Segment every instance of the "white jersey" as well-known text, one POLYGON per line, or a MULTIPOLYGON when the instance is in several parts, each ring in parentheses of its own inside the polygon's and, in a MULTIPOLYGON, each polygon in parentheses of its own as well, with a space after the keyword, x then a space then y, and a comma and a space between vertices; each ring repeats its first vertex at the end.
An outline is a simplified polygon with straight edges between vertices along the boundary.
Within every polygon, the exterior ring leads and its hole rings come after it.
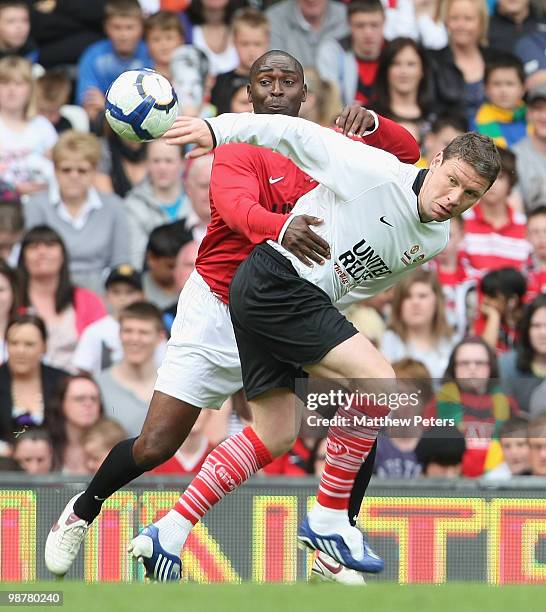
POLYGON ((447 244, 449 236, 449 222, 421 222, 418 211, 417 196, 412 187, 420 171, 414 166, 402 163, 394 156, 386 152, 351 140, 331 130, 302 119, 278 115, 258 115, 244 113, 224 115, 207 120, 213 131, 217 146, 231 142, 243 142, 268 148, 284 155, 321 184, 298 200, 292 212, 296 215, 306 214, 324 219, 324 223, 312 229, 329 243, 332 257, 323 265, 306 266, 280 245, 288 220, 277 242, 269 241, 272 246, 290 260, 299 275, 324 290, 333 302, 343 299, 344 304, 370 297, 393 285, 404 275, 441 252, 447 244))

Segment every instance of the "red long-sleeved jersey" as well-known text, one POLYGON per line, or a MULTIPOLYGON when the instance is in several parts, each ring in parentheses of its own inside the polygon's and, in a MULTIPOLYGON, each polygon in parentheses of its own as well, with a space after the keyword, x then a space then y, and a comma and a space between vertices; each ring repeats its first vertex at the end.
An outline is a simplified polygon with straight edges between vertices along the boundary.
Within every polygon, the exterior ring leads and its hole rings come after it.
MULTIPOLYGON (((247 257, 255 245, 270 239, 276 240, 293 207, 299 198, 316 186, 317 182, 302 171, 290 160, 270 150, 246 144, 227 144, 216 149, 210 184, 211 221, 200 247, 195 267, 212 290, 224 303, 228 303, 229 285, 238 267, 247 257)), ((391 120, 380 116, 377 130, 366 136, 352 138, 395 154, 402 162, 415 163, 419 157, 419 147, 409 132, 391 120)))

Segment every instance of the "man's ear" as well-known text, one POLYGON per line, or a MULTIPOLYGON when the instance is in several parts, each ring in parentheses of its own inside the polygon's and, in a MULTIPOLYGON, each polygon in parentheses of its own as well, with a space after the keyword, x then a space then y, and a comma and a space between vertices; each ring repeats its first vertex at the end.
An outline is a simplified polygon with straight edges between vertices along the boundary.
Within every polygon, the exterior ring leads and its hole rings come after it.
POLYGON ((302 100, 301 98, 302 103, 306 101, 307 97, 308 89, 307 91, 307 86, 305 83, 303 87, 303 91, 302 100))
POLYGON ((253 101, 252 100, 251 88, 250 84, 247 84, 247 93, 248 101, 252 104, 253 101))
POLYGON ((440 151, 440 152, 436 154, 430 163, 430 169, 434 169, 438 167, 442 164, 443 160, 443 151, 440 151))

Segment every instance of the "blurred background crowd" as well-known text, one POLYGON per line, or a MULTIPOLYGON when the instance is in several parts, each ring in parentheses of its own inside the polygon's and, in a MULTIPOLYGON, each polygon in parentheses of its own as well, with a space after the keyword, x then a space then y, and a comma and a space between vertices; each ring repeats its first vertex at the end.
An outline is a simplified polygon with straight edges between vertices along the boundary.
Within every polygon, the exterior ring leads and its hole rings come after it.
MULTIPOLYGON (((161 141, 138 143, 121 140, 104 122, 105 91, 125 69, 154 68, 172 81, 186 114, 204 117, 251 110, 246 93, 250 65, 268 49, 284 49, 302 61, 309 93, 300 116, 330 127, 344 105, 356 102, 404 125, 421 145, 421 168, 458 134, 472 129, 492 137, 501 148, 503 171, 491 189, 465 218, 453 220, 448 248, 425 268, 416 271, 392 289, 351 308, 347 316, 393 362, 401 385, 419 391, 422 401, 410 414, 452 419, 454 425, 439 433, 417 425, 405 428, 387 427, 379 437, 375 473, 381 477, 465 477, 509 478, 513 475, 546 475, 546 0, 281 0, 0 0, 0 469, 41 473, 92 474, 114 444, 140 431, 176 310, 177 296, 191 272, 210 217, 208 192, 213 156, 186 162, 184 152, 161 141)), ((191 474, 198 470, 211 448, 249 422, 249 411, 241 392, 218 411, 204 411, 189 437, 173 458, 154 471, 160 474, 191 474)), ((324 433, 304 428, 294 450, 268 467, 266 475, 320 475, 325 457, 324 433)))

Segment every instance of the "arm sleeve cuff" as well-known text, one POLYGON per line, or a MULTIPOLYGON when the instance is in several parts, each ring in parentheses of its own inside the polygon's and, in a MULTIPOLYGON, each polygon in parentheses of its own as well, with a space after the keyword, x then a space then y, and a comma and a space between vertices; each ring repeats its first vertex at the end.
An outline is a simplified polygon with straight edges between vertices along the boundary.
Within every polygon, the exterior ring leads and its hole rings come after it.
POLYGON ((205 122, 208 128, 211 133, 213 141, 213 149, 217 147, 217 141, 215 133, 210 123, 209 123, 206 119, 205 122))
POLYGON ((289 225, 293 219, 296 215, 292 214, 290 214, 290 215, 285 222, 280 231, 276 241, 279 244, 281 244, 289 225))
POLYGON ((374 110, 367 109, 369 113, 373 116, 374 120, 374 126, 373 128, 362 133, 362 136, 368 136, 372 134, 379 129, 379 118, 376 112, 372 111, 374 110))

